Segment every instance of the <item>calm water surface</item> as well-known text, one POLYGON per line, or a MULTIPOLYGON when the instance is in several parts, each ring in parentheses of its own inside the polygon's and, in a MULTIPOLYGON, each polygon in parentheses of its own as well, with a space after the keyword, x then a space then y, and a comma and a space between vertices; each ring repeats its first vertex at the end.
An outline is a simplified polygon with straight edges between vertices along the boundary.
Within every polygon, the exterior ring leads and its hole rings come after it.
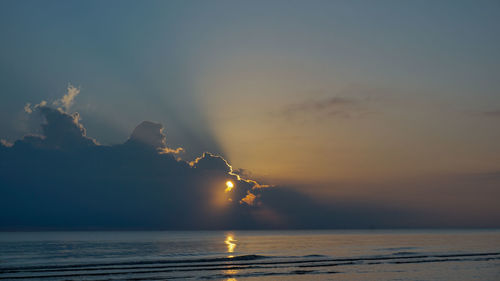
POLYGON ((380 231, 257 231, 163 232, 8 232, 0 233, 0 279, 15 280, 163 280, 180 279, 203 280, 430 280, 500 280, 500 231, 496 230, 445 230, 384 230, 380 231))

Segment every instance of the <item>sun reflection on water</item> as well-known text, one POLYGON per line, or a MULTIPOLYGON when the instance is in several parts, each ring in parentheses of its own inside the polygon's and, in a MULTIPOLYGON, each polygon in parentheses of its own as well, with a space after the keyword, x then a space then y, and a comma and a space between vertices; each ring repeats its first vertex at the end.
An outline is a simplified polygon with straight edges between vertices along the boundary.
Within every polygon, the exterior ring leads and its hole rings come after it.
MULTIPOLYGON (((237 242, 237 240, 235 240, 233 235, 232 233, 228 233, 227 235, 226 233, 226 237, 225 241, 224 241, 227 246, 227 252, 229 253, 233 253, 235 248, 237 244, 234 242, 237 242)), ((233 257, 231 256, 230 256, 228 257, 233 257)))
MULTIPOLYGON (((227 270, 223 271, 223 274, 231 276, 232 275, 234 275, 238 273, 238 270, 227 270)), ((230 278, 225 279, 225 281, 237 281, 237 279, 233 277, 228 277, 230 278)))
MULTIPOLYGON (((225 239, 224 243, 226 244, 228 253, 233 253, 237 245, 236 242, 238 241, 234 239, 234 234, 230 233, 227 233, 225 239)), ((223 270, 223 274, 228 275, 228 278, 224 280, 227 281, 237 281, 237 279, 230 276, 237 274, 238 272, 238 270, 233 269, 223 270)), ((229 255, 228 258, 232 258, 234 257, 233 255, 229 255)))

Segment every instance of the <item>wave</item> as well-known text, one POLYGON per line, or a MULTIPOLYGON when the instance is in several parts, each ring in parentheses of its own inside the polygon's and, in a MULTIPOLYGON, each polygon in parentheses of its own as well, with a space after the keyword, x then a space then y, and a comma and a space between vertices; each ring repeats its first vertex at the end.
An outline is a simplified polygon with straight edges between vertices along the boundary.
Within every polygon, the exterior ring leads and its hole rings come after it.
POLYGON ((219 262, 242 261, 247 261, 271 258, 267 256, 257 255, 239 255, 241 256, 225 257, 208 258, 194 259, 174 259, 168 260, 160 259, 162 260, 140 261, 121 262, 103 263, 95 263, 73 264, 62 265, 46 266, 29 266, 7 267, 0 267, 0 273, 4 273, 7 271, 17 271, 15 270, 24 271, 40 270, 49 269, 68 269, 87 268, 107 266, 118 266, 141 265, 168 264, 202 263, 219 262))
POLYGON ((418 252, 402 251, 398 252, 396 252, 391 254, 391 255, 396 256, 402 256, 413 255, 417 255, 418 253, 418 252))
MULTIPOLYGON (((207 272, 222 271, 241 271, 237 274, 227 274, 223 276, 237 277, 280 274, 296 275, 301 274, 331 274, 339 272, 330 270, 322 271, 318 269, 340 266, 370 264, 396 264, 474 261, 500 260, 500 252, 485 253, 435 254, 374 256, 343 258, 335 258, 316 255, 282 257, 255 255, 245 255, 230 257, 220 257, 196 259, 141 261, 105 263, 74 264, 68 265, 34 266, 0 267, 0 279, 41 279, 72 278, 76 279, 127 275, 127 279, 135 280, 134 274, 139 280, 144 277, 140 275, 147 275, 147 279, 153 279, 163 274, 186 274, 198 274, 203 271, 209 275, 198 276, 204 279, 229 278, 221 277, 221 273, 213 274, 207 272)), ((163 276, 163 279, 172 278, 176 276, 167 277, 163 276)))

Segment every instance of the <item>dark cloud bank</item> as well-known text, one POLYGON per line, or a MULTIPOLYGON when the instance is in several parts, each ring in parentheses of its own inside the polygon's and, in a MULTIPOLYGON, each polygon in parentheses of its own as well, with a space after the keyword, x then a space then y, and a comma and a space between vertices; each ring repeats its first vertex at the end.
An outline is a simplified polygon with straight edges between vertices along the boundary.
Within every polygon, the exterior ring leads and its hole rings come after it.
POLYGON ((160 124, 146 121, 140 124, 125 143, 111 146, 100 145, 97 141, 87 136, 85 128, 80 122, 78 113, 71 114, 60 108, 55 108, 42 103, 26 111, 43 116, 42 135, 28 135, 12 144, 0 143, 0 229, 7 230, 53 229, 261 229, 284 228, 354 228, 415 226, 411 214, 400 211, 353 204, 320 204, 309 197, 286 187, 260 185, 255 181, 242 179, 222 157, 207 153, 191 162, 182 160, 177 156, 183 149, 170 149, 166 144, 166 137, 160 124), (234 182, 234 188, 230 192, 225 192, 227 180, 234 182))

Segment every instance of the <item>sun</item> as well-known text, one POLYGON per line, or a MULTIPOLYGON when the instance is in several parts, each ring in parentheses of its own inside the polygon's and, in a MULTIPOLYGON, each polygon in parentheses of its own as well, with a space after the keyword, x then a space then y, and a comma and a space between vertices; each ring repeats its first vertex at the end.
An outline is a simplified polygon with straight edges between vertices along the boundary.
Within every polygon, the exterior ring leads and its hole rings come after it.
POLYGON ((225 192, 229 192, 233 189, 234 185, 233 182, 229 181, 227 181, 226 184, 227 188, 226 186, 225 192))

